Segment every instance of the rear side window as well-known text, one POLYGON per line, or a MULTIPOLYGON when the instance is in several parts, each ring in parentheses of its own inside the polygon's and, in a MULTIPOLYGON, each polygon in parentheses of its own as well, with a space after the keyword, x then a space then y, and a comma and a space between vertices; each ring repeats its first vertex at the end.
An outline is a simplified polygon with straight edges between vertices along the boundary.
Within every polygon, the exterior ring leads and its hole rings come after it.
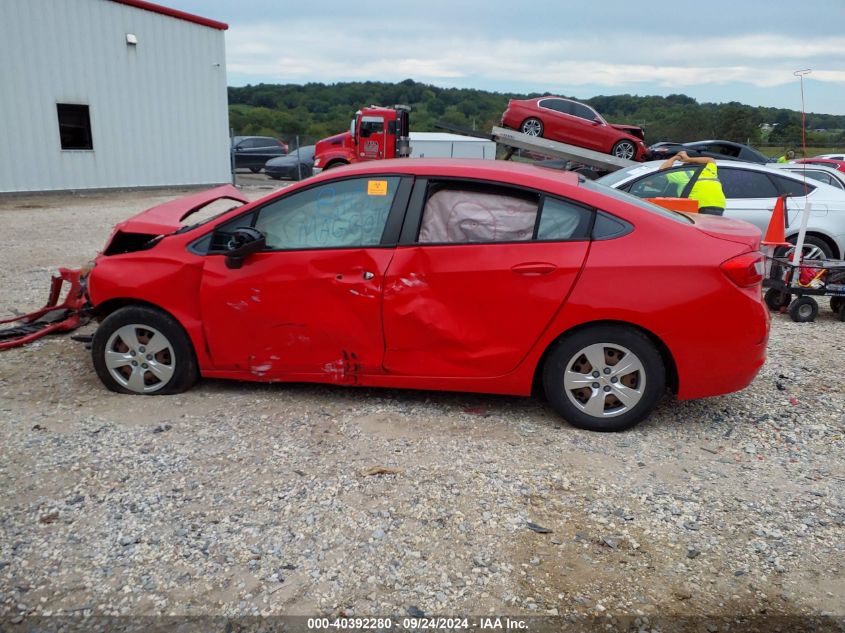
POLYGON ((571 102, 560 99, 548 99, 538 102, 539 106, 563 113, 569 114, 573 114, 573 103, 571 102))
POLYGON ((556 198, 546 197, 543 202, 540 220, 537 232, 537 239, 551 241, 584 239, 588 237, 592 215, 591 211, 574 203, 556 198))
POLYGON ((481 243, 526 241, 532 239, 539 206, 539 195, 505 187, 489 186, 474 186, 469 183, 458 183, 447 185, 431 183, 425 205, 418 239, 419 243, 481 243))
POLYGON ((757 198, 773 198, 778 196, 779 192, 771 179, 766 174, 744 169, 723 168, 718 169, 719 178, 721 182, 724 194, 728 199, 757 198))
POLYGON ((803 196, 807 195, 817 187, 808 183, 806 184, 802 181, 776 176, 774 176, 782 192, 794 196, 803 196))
POLYGON ((631 225, 620 219, 603 212, 598 212, 592 232, 592 239, 597 240, 603 240, 616 238, 626 234, 632 230, 631 225))

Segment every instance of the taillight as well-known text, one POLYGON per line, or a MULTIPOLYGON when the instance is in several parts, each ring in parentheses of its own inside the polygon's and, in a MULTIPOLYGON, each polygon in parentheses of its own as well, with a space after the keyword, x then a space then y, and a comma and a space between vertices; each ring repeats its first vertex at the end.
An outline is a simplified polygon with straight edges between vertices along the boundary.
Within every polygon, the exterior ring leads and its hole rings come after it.
POLYGON ((727 260, 720 265, 721 271, 738 286, 743 288, 753 286, 761 283, 764 277, 765 265, 763 255, 759 252, 754 251, 742 254, 727 260))

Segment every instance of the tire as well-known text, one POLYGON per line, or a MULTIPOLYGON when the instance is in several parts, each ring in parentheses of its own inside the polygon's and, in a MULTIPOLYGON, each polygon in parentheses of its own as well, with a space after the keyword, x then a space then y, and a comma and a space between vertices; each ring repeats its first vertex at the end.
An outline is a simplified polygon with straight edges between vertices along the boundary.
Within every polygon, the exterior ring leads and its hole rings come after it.
POLYGON ((573 426, 592 431, 622 431, 632 427, 649 415, 666 389, 666 371, 661 355, 652 342, 641 332, 624 326, 596 325, 579 331, 563 339, 551 350, 543 369, 543 383, 546 396, 555 410, 573 426), (625 367, 632 369, 622 374, 614 368, 627 359, 625 367))
MULTIPOLYGON (((807 235, 804 242, 803 255, 803 259, 833 259, 833 252, 829 245, 823 240, 812 235, 807 235)), ((779 258, 791 258, 794 252, 794 246, 792 247, 779 247, 775 252, 775 256, 779 258)), ((796 236, 791 236, 786 240, 794 243, 796 236)))
POLYGON ((791 301, 791 295, 787 293, 778 290, 774 288, 769 288, 764 295, 764 302, 769 309, 776 312, 780 310, 780 308, 787 306, 791 301))
POLYGON ((811 297, 805 296, 796 298, 789 306, 789 313, 792 321, 801 323, 814 321, 818 313, 818 303, 811 297))
POLYGON ((611 154, 619 158, 630 160, 634 160, 636 153, 636 148, 633 142, 628 140, 623 139, 615 143, 611 151, 611 154))
POLYGON ((841 297, 831 297, 830 302, 830 306, 831 310, 835 313, 840 312, 841 307, 845 304, 845 298, 841 297))
POLYGON ((249 169, 253 174, 258 173, 261 171, 261 167, 249 167, 249 169))
POLYGON ((327 164, 323 171, 347 165, 350 163, 343 161, 338 160, 340 161, 334 161, 327 164))
POLYGON ((96 331, 92 341, 92 354, 94 367, 100 379, 109 390, 120 393, 151 395, 162 395, 180 393, 188 389, 197 381, 199 374, 197 362, 191 342, 183 328, 175 319, 156 309, 144 306, 129 306, 120 309, 105 318, 96 331))
POLYGON ((520 126, 520 132, 529 136, 539 137, 543 137, 544 128, 543 124, 538 118, 529 118, 522 122, 520 126))

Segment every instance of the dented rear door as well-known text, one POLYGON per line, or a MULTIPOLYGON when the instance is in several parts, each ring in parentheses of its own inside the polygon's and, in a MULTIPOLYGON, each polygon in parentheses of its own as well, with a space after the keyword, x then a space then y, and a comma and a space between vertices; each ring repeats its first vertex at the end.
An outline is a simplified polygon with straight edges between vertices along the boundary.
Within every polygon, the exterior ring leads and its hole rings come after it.
POLYGON ((522 191, 509 192, 500 188, 485 189, 472 183, 465 191, 460 183, 452 181, 443 184, 453 190, 440 206, 440 226, 434 216, 427 238, 428 209, 439 206, 431 203, 442 191, 429 195, 414 244, 399 246, 387 272, 384 292, 385 370, 392 374, 433 377, 491 377, 505 375, 517 367, 564 304, 580 272, 589 248, 588 237, 593 215, 592 211, 564 201, 542 201, 542 217, 524 222, 513 217, 531 211, 532 199, 522 191), (497 209, 495 198, 500 194, 509 208, 497 209), (453 243, 461 239, 476 240, 472 243, 453 243), (556 239, 556 235, 565 235, 566 239, 556 239), (521 234, 527 226, 527 237, 521 234))

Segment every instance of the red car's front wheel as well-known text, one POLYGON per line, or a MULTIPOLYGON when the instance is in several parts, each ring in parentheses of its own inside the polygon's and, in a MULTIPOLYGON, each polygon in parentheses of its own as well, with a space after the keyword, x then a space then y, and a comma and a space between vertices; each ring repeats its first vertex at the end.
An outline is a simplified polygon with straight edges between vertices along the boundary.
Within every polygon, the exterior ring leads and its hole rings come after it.
POLYGON ((633 142, 626 140, 619 140, 613 147, 611 153, 617 157, 633 161, 636 154, 636 148, 633 142))

